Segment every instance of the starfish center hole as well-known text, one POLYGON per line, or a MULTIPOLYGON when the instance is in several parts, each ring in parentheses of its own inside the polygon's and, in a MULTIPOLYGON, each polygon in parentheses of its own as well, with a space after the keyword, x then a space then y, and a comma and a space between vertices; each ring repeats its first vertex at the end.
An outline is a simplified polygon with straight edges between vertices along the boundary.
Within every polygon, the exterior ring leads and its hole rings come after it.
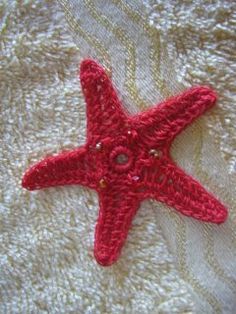
POLYGON ((132 166, 134 160, 132 152, 128 147, 122 146, 116 146, 111 152, 110 157, 110 161, 116 171, 122 173, 128 171, 132 166))
POLYGON ((129 158, 126 154, 120 153, 122 154, 118 154, 116 158, 116 160, 115 158, 117 164, 122 164, 120 165, 125 164, 128 162, 129 158))

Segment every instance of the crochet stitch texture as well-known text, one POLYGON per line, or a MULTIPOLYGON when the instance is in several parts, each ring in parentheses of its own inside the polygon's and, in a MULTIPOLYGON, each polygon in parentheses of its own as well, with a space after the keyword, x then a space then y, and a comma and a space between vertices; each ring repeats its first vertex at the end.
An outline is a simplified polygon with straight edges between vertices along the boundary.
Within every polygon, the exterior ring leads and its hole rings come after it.
POLYGON ((92 60, 88 59, 82 62, 80 69, 80 79, 87 106, 87 141, 85 145, 71 151, 63 152, 56 156, 48 157, 31 167, 25 174, 21 185, 29 190, 33 190, 55 186, 77 184, 89 187, 97 191, 99 198, 100 209, 95 234, 94 255, 99 264, 108 266, 115 262, 119 256, 135 214, 141 202, 147 198, 152 198, 165 203, 183 214, 206 222, 223 223, 227 217, 227 209, 211 194, 207 191, 195 180, 178 167, 170 157, 170 146, 175 137, 198 117, 215 104, 216 98, 214 91, 207 87, 203 86, 194 87, 142 113, 132 116, 126 113, 109 78, 102 67, 92 60))

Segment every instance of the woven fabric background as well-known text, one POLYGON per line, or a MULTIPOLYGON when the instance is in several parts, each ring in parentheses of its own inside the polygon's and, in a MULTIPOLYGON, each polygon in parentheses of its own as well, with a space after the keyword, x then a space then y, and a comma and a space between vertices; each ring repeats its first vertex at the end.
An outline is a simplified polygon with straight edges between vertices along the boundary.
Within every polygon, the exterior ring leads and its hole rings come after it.
POLYGON ((147 0, 143 1, 63 1, 30 0, 26 1, 0 1, 0 40, 1 48, 0 61, 1 137, 0 166, 1 197, 0 218, 0 313, 11 313, 234 313, 236 306, 236 235, 235 231, 236 213, 235 121, 236 117, 235 56, 236 41, 235 36, 236 27, 235 4, 230 1, 158 1, 147 0), (78 64, 84 57, 93 57, 105 66, 112 78, 125 105, 131 113, 137 112, 194 84, 208 84, 216 89, 219 95, 218 105, 178 137, 173 145, 172 154, 179 164, 228 205, 230 214, 227 222, 220 226, 205 224, 181 216, 172 209, 158 203, 149 201, 144 202, 136 217, 121 257, 117 263, 108 269, 98 266, 93 257, 93 237, 98 208, 97 194, 82 187, 60 187, 32 193, 22 190, 20 183, 22 175, 27 167, 46 155, 75 147, 85 142, 85 105, 77 75, 78 64))

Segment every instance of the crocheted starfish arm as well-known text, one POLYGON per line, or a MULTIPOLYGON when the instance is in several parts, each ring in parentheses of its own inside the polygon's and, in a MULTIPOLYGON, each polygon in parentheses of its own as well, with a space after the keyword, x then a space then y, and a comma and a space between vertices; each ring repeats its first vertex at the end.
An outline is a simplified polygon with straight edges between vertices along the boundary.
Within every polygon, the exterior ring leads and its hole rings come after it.
POLYGON ((116 135, 117 132, 124 129, 127 119, 127 117, 122 108, 116 92, 113 86, 111 81, 102 67, 94 61, 89 59, 85 59, 81 64, 80 69, 80 76, 81 84, 85 98, 87 106, 87 133, 89 138, 91 134, 92 135, 101 138, 108 136, 116 135))
POLYGON ((160 201, 164 202, 168 205, 175 208, 184 215, 193 217, 199 220, 215 223, 219 224, 225 221, 227 217, 227 210, 213 195, 208 192, 195 180, 191 176, 187 175, 184 171, 179 168, 173 163, 169 162, 165 167, 164 172, 163 181, 161 185, 161 189, 155 193, 156 199, 160 201))
POLYGON ((108 266, 114 263, 118 258, 130 228, 132 220, 138 208, 139 203, 133 194, 128 189, 124 182, 121 186, 117 185, 117 188, 111 186, 103 192, 99 193, 99 200, 100 206, 99 215, 96 227, 94 249, 94 255, 98 263, 104 266, 108 266))
POLYGON ((157 106, 135 117, 135 126, 140 132, 140 134, 144 134, 143 141, 151 147, 156 145, 161 147, 163 145, 167 142, 171 142, 176 135, 178 134, 198 117, 215 104, 216 100, 216 95, 214 91, 208 87, 203 86, 199 86, 189 89, 180 95, 173 97, 157 106))
POLYGON ((72 151, 62 153, 56 156, 52 156, 48 157, 36 164, 29 168, 25 174, 22 180, 22 186, 29 190, 33 190, 56 186, 66 185, 79 184, 91 187, 95 187, 96 185, 95 174, 94 176, 95 169, 93 169, 92 162, 86 154, 86 147, 81 147, 77 149, 72 151))

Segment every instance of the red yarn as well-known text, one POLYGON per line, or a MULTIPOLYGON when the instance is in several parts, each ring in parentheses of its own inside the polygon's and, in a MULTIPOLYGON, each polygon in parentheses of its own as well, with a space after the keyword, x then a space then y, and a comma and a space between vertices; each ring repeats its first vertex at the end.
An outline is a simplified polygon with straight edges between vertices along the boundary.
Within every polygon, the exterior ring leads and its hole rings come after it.
POLYGON ((99 195, 100 209, 95 235, 95 256, 98 263, 105 266, 110 265, 117 260, 128 233, 133 218, 142 200, 152 198, 165 203, 183 214, 206 222, 219 223, 224 222, 227 216, 227 209, 212 195, 208 192, 195 180, 178 167, 170 157, 170 146, 175 136, 200 115, 213 106, 216 100, 216 95, 210 88, 202 86, 192 88, 180 95, 172 98, 144 112, 134 116, 130 116, 124 111, 110 80, 103 69, 94 60, 84 60, 81 65, 80 72, 80 78, 87 105, 87 141, 85 145, 77 149, 47 158, 30 168, 23 177, 22 186, 30 190, 60 185, 79 184, 95 189, 99 195))

